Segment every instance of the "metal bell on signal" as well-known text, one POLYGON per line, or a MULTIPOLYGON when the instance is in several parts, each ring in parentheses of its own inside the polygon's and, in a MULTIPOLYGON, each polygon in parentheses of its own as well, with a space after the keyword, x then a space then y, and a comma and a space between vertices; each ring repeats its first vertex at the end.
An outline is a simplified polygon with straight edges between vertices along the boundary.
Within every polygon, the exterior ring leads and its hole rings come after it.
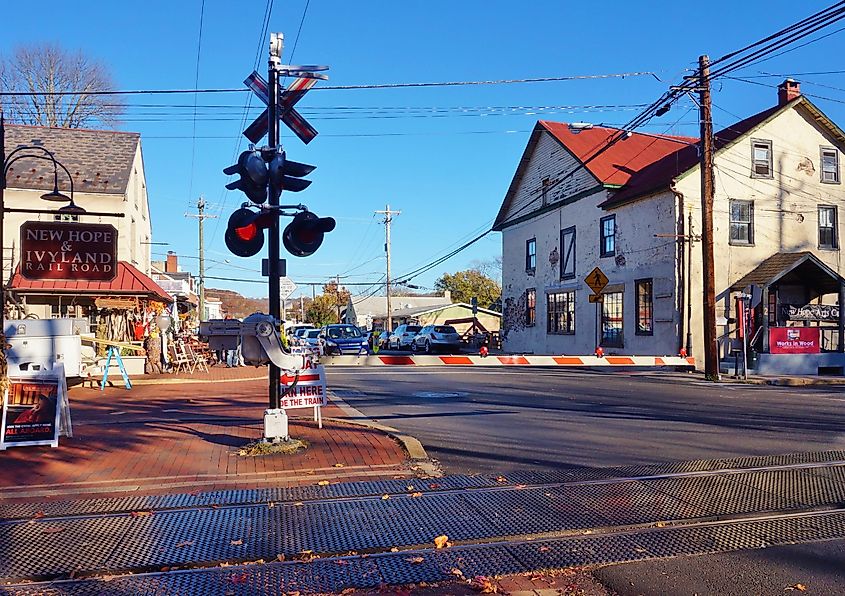
POLYGON ((264 235, 263 228, 258 220, 261 214, 245 208, 240 208, 232 213, 228 221, 228 225, 224 238, 227 247, 234 255, 242 257, 250 257, 256 255, 264 245, 264 235))
POLYGON ((285 229, 282 236, 283 243, 288 252, 294 256, 303 257, 313 254, 322 244, 325 233, 331 232, 335 228, 336 222, 332 217, 321 218, 309 211, 304 211, 297 214, 292 221, 285 229))

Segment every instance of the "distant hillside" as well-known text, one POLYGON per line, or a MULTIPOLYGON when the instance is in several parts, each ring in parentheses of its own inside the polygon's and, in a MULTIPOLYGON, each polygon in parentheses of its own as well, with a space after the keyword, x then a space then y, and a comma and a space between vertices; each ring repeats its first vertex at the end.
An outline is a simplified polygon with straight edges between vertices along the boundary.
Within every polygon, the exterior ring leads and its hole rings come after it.
POLYGON ((224 313, 234 318, 241 319, 255 312, 266 312, 268 307, 268 303, 266 298, 253 298, 245 297, 235 291, 227 290, 221 290, 208 288, 205 292, 206 296, 221 299, 224 313))

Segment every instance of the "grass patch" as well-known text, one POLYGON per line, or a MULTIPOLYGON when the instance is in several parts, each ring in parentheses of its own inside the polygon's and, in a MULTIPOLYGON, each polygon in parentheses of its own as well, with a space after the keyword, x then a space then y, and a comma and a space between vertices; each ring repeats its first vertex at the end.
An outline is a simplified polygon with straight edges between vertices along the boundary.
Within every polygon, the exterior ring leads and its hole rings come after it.
POLYGON ((292 455, 309 447, 307 441, 296 439, 288 439, 290 440, 277 443, 267 442, 261 440, 250 443, 238 449, 238 455, 245 457, 253 457, 273 455, 292 455))

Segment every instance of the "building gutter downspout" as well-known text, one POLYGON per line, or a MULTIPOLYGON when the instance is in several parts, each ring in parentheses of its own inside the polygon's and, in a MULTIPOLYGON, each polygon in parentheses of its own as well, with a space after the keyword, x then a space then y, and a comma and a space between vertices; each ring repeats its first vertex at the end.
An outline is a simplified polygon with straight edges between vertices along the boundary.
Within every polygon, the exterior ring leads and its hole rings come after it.
POLYGON ((671 191, 678 200, 678 214, 677 223, 679 246, 678 268, 679 272, 679 299, 680 325, 678 341, 679 351, 685 347, 687 357, 692 357, 691 313, 692 315, 691 276, 692 254, 692 215, 690 214, 688 231, 684 221, 685 210, 684 195, 676 187, 677 180, 673 179, 669 187, 671 191), (683 248, 686 243, 688 255, 685 261, 683 248), (686 304, 686 320, 684 320, 683 309, 686 304))

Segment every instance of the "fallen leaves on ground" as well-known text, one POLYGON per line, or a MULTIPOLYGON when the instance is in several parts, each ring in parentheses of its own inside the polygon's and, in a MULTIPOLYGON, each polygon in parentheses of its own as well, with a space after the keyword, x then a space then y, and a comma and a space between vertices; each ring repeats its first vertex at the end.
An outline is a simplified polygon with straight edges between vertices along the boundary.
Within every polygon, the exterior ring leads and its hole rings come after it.
POLYGON ((386 494, 383 494, 381 498, 382 500, 386 500, 390 499, 390 495, 386 494))
POLYGON ((342 468, 346 465, 342 463, 336 463, 332 465, 334 466, 332 467, 338 468, 342 468))
POLYGON ((301 502, 296 502, 295 501, 294 506, 303 506, 304 504, 304 503, 300 501, 301 502))
POLYGON ((181 548, 194 545, 195 542, 192 540, 187 540, 180 542, 175 545, 175 548, 181 548))
POLYGON ((234 584, 245 584, 248 580, 249 575, 245 572, 241 572, 243 573, 229 575, 227 578, 228 581, 234 584))
POLYGON ((42 518, 46 515, 44 511, 38 510, 33 516, 34 519, 42 518))
POLYGON ((428 485, 430 489, 434 490, 438 489, 442 487, 443 486, 437 483, 432 483, 428 485))
POLYGON ((326 486, 330 484, 331 483, 327 480, 322 480, 318 482, 319 487, 320 486, 326 486))
POLYGON ((447 535, 441 535, 434 538, 434 544, 437 549, 441 549, 452 545, 449 543, 447 535))
POLYGON ((519 489, 523 489, 527 488, 527 485, 525 484, 516 484, 514 488, 519 489))
POLYGON ((44 534, 54 534, 59 533, 65 531, 66 528, 62 527, 47 527, 43 529, 42 529, 41 533, 44 534))
POLYGON ((238 539, 236 540, 230 540, 230 545, 237 546, 244 544, 242 539, 238 539))
POLYGON ((471 588, 478 592, 486 594, 494 594, 498 593, 498 587, 488 578, 484 576, 475 576, 470 583, 471 588))
POLYGON ((286 558, 284 554, 277 554, 276 556, 276 560, 280 562, 284 562, 286 558))
POLYGON ((409 485, 406 486, 406 489, 409 491, 414 491, 415 489, 414 485, 409 484, 409 485))
POLYGON ((144 517, 153 515, 153 511, 133 511, 129 514, 133 517, 144 517))
POLYGON ((414 498, 418 498, 421 497, 423 493, 421 492, 415 492, 410 495, 410 496, 414 498))
POLYGON ((450 572, 451 574, 456 576, 458 577, 462 577, 464 576, 463 571, 457 568, 452 568, 450 572))
POLYGON ((666 526, 666 522, 660 521, 659 521, 654 524, 655 527, 661 528, 666 526))
POLYGON ((802 592, 806 591, 807 589, 806 585, 799 583, 797 583, 793 585, 785 589, 785 590, 792 591, 794 590, 802 592))
POLYGON ((394 552, 394 553, 399 551, 399 548, 394 546, 395 547, 391 547, 390 552, 394 552))
POLYGON ((497 482, 502 483, 507 483, 508 481, 509 480, 505 477, 500 475, 496 479, 497 482))
POLYGON ((344 559, 338 559, 333 561, 335 563, 334 564, 343 566, 344 565, 348 565, 349 563, 349 561, 344 559))
POLYGON ((546 552, 550 550, 551 549, 547 546, 542 546, 538 548, 539 552, 546 552))
POLYGON ((405 559, 406 561, 411 563, 414 564, 420 564, 424 562, 424 558, 421 556, 415 556, 417 557, 413 557, 405 559))

